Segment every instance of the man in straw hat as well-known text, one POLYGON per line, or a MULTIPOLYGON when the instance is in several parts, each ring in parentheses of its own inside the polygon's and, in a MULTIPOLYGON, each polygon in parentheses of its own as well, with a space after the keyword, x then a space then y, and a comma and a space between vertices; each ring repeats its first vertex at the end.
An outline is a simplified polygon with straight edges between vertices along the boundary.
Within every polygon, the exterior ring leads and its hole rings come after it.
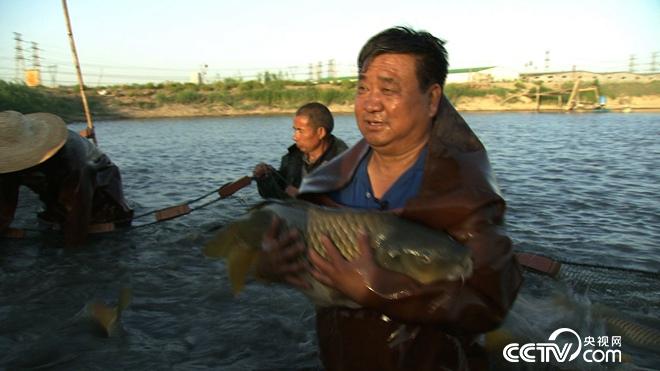
POLYGON ((63 120, 58 116, 47 113, 36 113, 24 115, 14 111, 5 111, 0 113, 0 234, 8 228, 14 216, 18 201, 19 186, 23 185, 37 192, 46 209, 38 215, 42 220, 58 224, 64 232, 65 246, 76 246, 83 243, 91 225, 103 223, 130 224, 133 212, 128 206, 123 196, 121 177, 118 168, 98 148, 75 132, 68 130, 63 120))

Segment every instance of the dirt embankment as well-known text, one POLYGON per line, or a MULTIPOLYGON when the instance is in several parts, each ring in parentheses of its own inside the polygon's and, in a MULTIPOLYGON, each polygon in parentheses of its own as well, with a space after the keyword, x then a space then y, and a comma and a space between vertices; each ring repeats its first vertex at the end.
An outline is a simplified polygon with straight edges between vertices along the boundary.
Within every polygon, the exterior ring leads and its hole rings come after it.
MULTIPOLYGON (((462 97, 453 103, 459 111, 537 111, 537 103, 532 99, 520 99, 516 102, 510 103, 503 103, 501 98, 494 96, 486 96, 484 97, 462 97)), ((643 111, 660 112, 660 95, 629 97, 608 100, 603 108, 616 112, 630 112, 643 111)), ((551 103, 543 102, 538 109, 542 112, 548 112, 563 111, 562 107, 558 103, 551 103)), ((589 105, 584 108, 588 109, 589 105)))
MULTIPOLYGON (((138 106, 128 105, 117 106, 113 109, 114 114, 103 118, 154 118, 177 117, 202 117, 225 116, 264 115, 292 115, 296 110, 273 107, 260 107, 248 109, 238 109, 230 106, 219 104, 165 104, 157 107, 142 108, 138 106)), ((496 96, 487 96, 483 97, 462 97, 453 103, 460 112, 537 112, 537 105, 535 101, 520 101, 513 103, 502 103, 502 99, 496 96)), ((607 103, 605 108, 614 112, 660 112, 660 96, 643 96, 628 98, 624 100, 613 100, 607 103)), ((330 104, 329 107, 333 113, 344 114, 353 112, 353 105, 341 104, 330 104)), ((557 112, 563 109, 557 104, 543 103, 538 110, 542 112, 557 112)))
MULTIPOLYGON (((246 115, 290 115, 302 104, 313 101, 318 101, 328 105, 332 112, 340 114, 352 113, 356 83, 292 85, 271 86, 249 81, 231 87, 222 85, 163 84, 146 86, 115 86, 88 89, 86 93, 95 119, 235 116, 246 115)), ((445 94, 458 110, 464 112, 488 112, 527 111, 554 112, 563 111, 570 94, 568 89, 553 89, 522 82, 491 83, 481 86, 465 84, 448 84, 444 89, 445 94)), ((617 98, 608 97, 604 108, 614 112, 660 111, 660 84, 635 84, 626 88, 622 86, 606 87, 610 92, 601 91, 601 95, 617 96, 617 98)), ((34 96, 23 103, 27 110, 41 110, 56 113, 69 120, 84 120, 78 90, 70 87, 46 90, 40 94, 28 89, 24 95, 29 97, 32 92, 34 96), (41 108, 36 103, 51 102, 56 102, 41 108)), ((578 110, 587 111, 594 109, 596 98, 592 92, 575 96, 581 100, 572 101, 578 110)), ((15 86, 10 88, 21 89, 15 86)))

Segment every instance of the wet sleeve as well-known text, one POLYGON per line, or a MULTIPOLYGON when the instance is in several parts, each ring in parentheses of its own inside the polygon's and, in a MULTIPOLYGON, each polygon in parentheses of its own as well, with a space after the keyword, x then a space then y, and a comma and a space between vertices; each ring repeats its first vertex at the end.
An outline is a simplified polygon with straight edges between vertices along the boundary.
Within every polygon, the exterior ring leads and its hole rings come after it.
POLYGON ((284 191, 287 185, 282 179, 282 175, 277 170, 273 173, 257 179, 257 186, 259 194, 264 198, 269 198, 286 199, 291 197, 284 191))
POLYGON ((285 191, 286 187, 289 185, 284 174, 288 166, 287 156, 283 156, 280 165, 279 170, 275 170, 271 173, 261 178, 257 179, 257 186, 259 194, 264 198, 286 199, 291 198, 285 191))

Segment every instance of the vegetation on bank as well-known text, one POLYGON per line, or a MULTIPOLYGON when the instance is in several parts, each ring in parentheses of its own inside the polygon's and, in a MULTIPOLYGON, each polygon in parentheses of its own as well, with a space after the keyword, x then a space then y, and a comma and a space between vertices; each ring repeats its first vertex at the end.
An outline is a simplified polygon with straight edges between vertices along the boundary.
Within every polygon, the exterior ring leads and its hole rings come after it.
MULTIPOLYGON (((24 113, 43 112, 50 112, 62 115, 66 117, 72 112, 78 117, 83 108, 80 97, 73 93, 73 88, 63 89, 53 89, 40 87, 36 88, 30 88, 23 84, 10 83, 0 80, 0 111, 13 110, 24 113)), ((103 107, 97 100, 90 99, 90 109, 97 112, 104 112, 103 107)))
MULTIPOLYGON (((229 78, 209 84, 175 83, 158 83, 105 86, 86 89, 89 104, 94 116, 113 117, 122 117, 122 108, 145 110, 150 110, 177 104, 199 107, 214 107, 232 113, 275 110, 291 111, 303 104, 312 101, 318 101, 328 105, 349 106, 353 104, 357 83, 347 79, 318 83, 283 80, 274 75, 266 73, 258 80, 245 81, 229 78)), ((0 80, 0 110, 16 110, 24 113, 37 112, 52 112, 66 119, 79 119, 83 114, 78 86, 51 88, 44 87, 30 88, 22 84, 11 83, 0 80)), ((446 84, 445 93, 451 101, 458 103, 464 98, 493 96, 504 102, 533 98, 538 87, 534 83, 516 82, 473 85, 469 84, 446 84)), ((660 95, 660 80, 649 83, 619 83, 601 84, 594 82, 580 84, 581 88, 597 86, 601 95, 611 98, 650 95, 660 95)), ((562 101, 566 102, 573 84, 569 82, 563 85, 560 92, 542 84, 538 86, 540 93, 555 93, 562 96, 562 101)), ((543 95, 541 102, 550 104, 557 101, 557 96, 543 95)), ((583 94, 581 100, 595 102, 598 98, 593 94, 583 94)))

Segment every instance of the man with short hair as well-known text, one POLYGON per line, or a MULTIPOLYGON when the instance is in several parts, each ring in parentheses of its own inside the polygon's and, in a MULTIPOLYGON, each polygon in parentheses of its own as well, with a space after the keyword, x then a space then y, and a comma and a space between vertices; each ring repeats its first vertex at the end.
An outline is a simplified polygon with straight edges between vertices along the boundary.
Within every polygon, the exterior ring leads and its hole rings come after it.
POLYGON ((262 163, 256 165, 253 174, 257 181, 258 191, 263 198, 274 198, 285 199, 295 196, 302 180, 301 179, 348 148, 342 140, 335 137, 332 133, 334 126, 334 120, 332 114, 326 106, 320 103, 312 102, 304 105, 296 111, 293 121, 293 139, 295 143, 288 148, 288 153, 282 157, 280 167, 277 171, 269 165, 262 163))
POLYGON ((276 231, 279 224, 276 220, 262 242, 265 247, 257 261, 257 276, 302 287, 308 286, 301 276, 307 270, 320 282, 339 291, 362 307, 358 308, 333 307, 317 308, 317 331, 321 359, 326 370, 454 370, 485 369, 484 353, 476 343, 478 335, 494 329, 502 322, 514 300, 522 282, 521 271, 513 255, 511 242, 503 226, 505 203, 499 192, 483 145, 455 109, 442 94, 448 66, 444 42, 428 33, 397 26, 377 34, 364 45, 358 59, 359 80, 355 105, 355 117, 363 139, 321 169, 304 180, 298 197, 326 206, 359 208, 388 211, 435 229, 445 231, 471 251, 474 265, 473 274, 463 281, 439 281, 423 284, 403 274, 386 269, 376 263, 367 236, 360 234, 356 237, 358 254, 353 260, 345 260, 328 237, 323 240, 327 256, 322 257, 312 249, 307 251, 311 267, 299 260, 306 250, 297 231, 276 231))
POLYGON ((44 203, 45 210, 38 215, 42 220, 59 225, 63 231, 65 246, 74 247, 83 244, 91 226, 109 223, 120 225, 130 225, 133 213, 124 199, 120 172, 110 159, 93 144, 73 131, 67 130, 66 125, 60 117, 47 113, 36 113, 24 115, 14 111, 0 112, 0 235, 10 227, 17 206, 20 185, 26 186, 39 195, 40 200, 44 203))

